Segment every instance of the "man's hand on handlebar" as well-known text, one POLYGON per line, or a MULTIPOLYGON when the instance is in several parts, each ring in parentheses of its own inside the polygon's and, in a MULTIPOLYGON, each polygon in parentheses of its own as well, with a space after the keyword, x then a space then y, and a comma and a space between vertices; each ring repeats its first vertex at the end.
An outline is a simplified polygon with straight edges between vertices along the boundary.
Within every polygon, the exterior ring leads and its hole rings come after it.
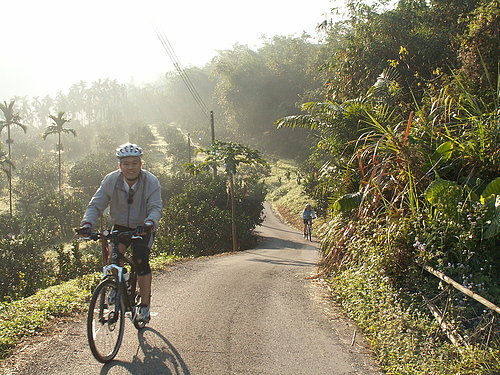
POLYGON ((78 235, 83 236, 90 236, 92 233, 92 228, 88 226, 83 226, 79 228, 78 228, 75 230, 78 235))
POLYGON ((140 226, 136 227, 135 234, 140 236, 142 235, 146 235, 152 232, 153 224, 149 221, 145 223, 144 226, 140 226))

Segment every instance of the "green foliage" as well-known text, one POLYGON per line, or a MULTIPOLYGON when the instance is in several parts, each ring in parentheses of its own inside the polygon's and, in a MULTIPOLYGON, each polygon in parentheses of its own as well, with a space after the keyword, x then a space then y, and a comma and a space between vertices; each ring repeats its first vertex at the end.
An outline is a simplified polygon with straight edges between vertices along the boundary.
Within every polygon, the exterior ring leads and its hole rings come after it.
POLYGON ((497 178, 490 182, 481 193, 481 203, 482 203, 489 198, 494 195, 496 196, 500 196, 500 177, 497 177, 497 178))
POLYGON ((0 239, 0 271, 3 276, 0 285, 0 296, 3 301, 5 297, 14 299, 30 295, 37 291, 38 289, 47 285, 47 279, 51 271, 44 266, 43 248, 40 248, 32 238, 24 236, 13 236, 13 238, 4 238, 0 239))
POLYGON ((353 209, 359 207, 359 206, 361 202, 361 196, 360 192, 356 193, 350 193, 342 196, 334 201, 331 205, 331 209, 335 211, 348 211, 353 209))
POLYGON ((66 315, 74 311, 83 310, 92 290, 100 280, 100 275, 95 273, 71 281, 64 284, 51 287, 43 290, 30 297, 10 303, 0 303, 0 358, 5 358, 9 353, 12 348, 22 337, 35 334, 40 331, 50 318, 66 315))
MULTIPOLYGON (((61 239, 68 239, 74 236, 74 228, 78 227, 80 220, 80 216, 87 204, 76 194, 59 194, 55 193, 50 196, 45 197, 37 203, 35 213, 47 221, 51 223, 52 232, 52 236, 61 239)), ((40 227, 44 226, 43 222, 39 223, 40 227)))
POLYGON ((27 129, 26 125, 21 123, 21 117, 18 112, 15 112, 14 106, 16 101, 12 100, 7 105, 7 102, 0 103, 0 109, 5 120, 0 121, 0 133, 4 128, 8 128, 9 134, 10 136, 10 126, 14 125, 21 128, 25 133, 27 129))
POLYGON ((0 214, 0 232, 3 238, 3 236, 7 237, 10 235, 17 235, 21 233, 22 224, 18 217, 12 217, 11 218, 9 214, 0 214))
POLYGON ((498 91, 494 84, 480 90, 468 90, 470 80, 451 70, 449 61, 459 61, 453 42, 468 28, 466 22, 460 22, 478 5, 477 1, 455 2, 449 8, 440 2, 399 1, 396 9, 379 13, 376 5, 368 6, 362 2, 350 2, 351 14, 348 20, 330 28, 330 60, 326 62, 324 71, 328 84, 324 90, 325 100, 304 103, 306 114, 287 116, 277 121, 276 126, 308 129, 318 137, 317 149, 303 169, 305 190, 319 201, 327 199, 332 217, 321 229, 324 274, 330 277, 347 310, 372 341, 385 368, 392 373, 495 373, 499 368, 490 362, 498 355, 498 335, 488 339, 480 325, 486 315, 476 303, 452 296, 440 307, 449 321, 467 338, 468 350, 452 348, 420 301, 420 295, 437 295, 437 280, 424 278, 415 267, 416 262, 430 265, 494 302, 499 300, 498 225, 498 207, 497 182, 499 170, 498 91), (448 34, 444 20, 455 20, 452 29, 455 35, 448 34))
MULTIPOLYGON (((60 137, 61 133, 65 133, 72 134, 76 137, 76 131, 73 129, 63 127, 66 122, 70 122, 71 121, 65 118, 65 112, 60 111, 57 116, 53 115, 49 115, 49 117, 53 122, 53 124, 49 125, 44 132, 41 137, 45 140, 48 135, 55 134, 57 133, 60 137)), ((60 151, 63 147, 59 144, 58 150, 60 151)))
POLYGON ((474 10, 470 16, 470 21, 467 25, 467 29, 461 37, 461 44, 458 55, 461 63, 460 73, 466 81, 468 89, 475 94, 482 93, 498 83, 498 46, 500 15, 500 4, 498 0, 491 1, 480 1, 478 7, 474 10))
POLYGON ((439 178, 431 183, 427 188, 424 193, 425 198, 434 206, 438 207, 443 213, 453 218, 457 214, 456 208, 462 197, 462 190, 456 182, 444 180, 439 178))
POLYGON ((200 148, 199 152, 205 153, 207 155, 203 162, 195 166, 201 171, 206 171, 208 166, 218 166, 222 164, 226 173, 229 175, 235 175, 237 172, 237 167, 240 165, 260 165, 266 167, 267 163, 261 156, 259 151, 237 143, 231 142, 216 141, 210 148, 204 150, 200 148))
MULTIPOLYGON (((167 253, 182 256, 192 256, 209 255, 227 251, 231 248, 231 213, 225 178, 219 177, 215 178, 203 175, 189 177, 179 176, 166 183, 162 182, 164 190, 174 192, 164 204, 165 208, 163 217, 158 231, 156 248, 167 253), (175 191, 169 187, 183 185, 183 190, 175 191)), ((248 248, 253 245, 255 239, 251 233, 255 226, 261 223, 262 219, 260 215, 265 194, 262 185, 250 184, 237 190, 237 219, 241 248, 248 248)))
POLYGON ((152 132, 150 126, 146 125, 140 125, 134 124, 131 131, 129 135, 129 139, 131 143, 139 144, 143 148, 145 156, 152 153, 152 146, 155 141, 155 137, 152 132))
POLYGON ((105 152, 93 153, 88 155, 73 166, 69 172, 69 182, 74 189, 79 189, 83 194, 83 198, 88 201, 92 195, 93 195, 99 186, 103 178, 107 173, 111 172, 114 166, 118 167, 118 163, 115 156, 109 150, 105 152))
POLYGON ((193 154, 194 148, 191 144, 191 150, 188 150, 188 140, 187 138, 180 129, 172 125, 164 125, 157 127, 159 133, 164 139, 168 146, 165 152, 164 158, 166 158, 165 164, 168 166, 173 173, 181 172, 185 171, 183 165, 189 162, 193 154))
POLYGON ((232 50, 221 52, 214 62, 214 74, 216 81, 215 96, 224 114, 224 135, 228 134, 234 140, 258 146, 267 152, 278 153, 287 157, 299 157, 308 147, 309 142, 304 132, 292 132, 287 129, 277 131, 273 126, 274 120, 291 112, 298 113, 296 106, 297 99, 306 91, 315 89, 320 83, 315 76, 313 68, 314 62, 312 58, 318 51, 318 46, 309 43, 306 36, 300 37, 275 37, 269 40, 264 40, 264 46, 255 51, 246 46, 238 45, 232 50))
POLYGON ((17 174, 18 179, 14 181, 13 190, 17 198, 16 208, 21 215, 28 215, 33 214, 38 203, 41 200, 55 192, 57 188, 57 165, 52 155, 43 155, 28 161, 23 167, 18 169, 17 174))
MULTIPOLYGON (((479 345, 472 345, 460 351, 448 343, 439 333, 439 328, 431 316, 420 308, 421 300, 417 294, 407 294, 392 285, 384 274, 377 270, 377 254, 371 254, 371 260, 366 259, 365 265, 352 266, 337 275, 331 282, 338 294, 344 309, 363 331, 365 336, 375 349, 378 361, 388 373, 399 374, 477 374, 492 375, 498 372, 498 350, 490 348, 483 348, 479 345)), ((350 244, 353 249, 365 244, 350 244)))

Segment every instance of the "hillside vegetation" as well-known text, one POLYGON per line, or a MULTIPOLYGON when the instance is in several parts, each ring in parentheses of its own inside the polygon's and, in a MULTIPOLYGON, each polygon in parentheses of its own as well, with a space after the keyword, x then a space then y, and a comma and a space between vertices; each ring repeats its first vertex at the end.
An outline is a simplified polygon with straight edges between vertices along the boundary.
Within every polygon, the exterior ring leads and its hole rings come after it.
POLYGON ((498 316, 500 267, 498 253, 500 238, 499 69, 497 47, 499 24, 499 3, 476 1, 400 1, 394 9, 384 10, 377 6, 350 2, 351 18, 328 28, 329 57, 325 59, 323 72, 327 82, 321 99, 302 104, 303 114, 286 116, 276 121, 278 128, 308 129, 318 140, 315 150, 303 167, 305 192, 316 199, 316 205, 329 213, 321 231, 323 262, 322 276, 329 280, 348 314, 357 322, 373 345, 380 361, 390 374, 494 374, 500 372, 499 355, 498 316), (490 302, 486 306, 462 292, 480 294, 490 302), (463 287, 460 291, 444 282, 451 279, 463 287))
MULTIPOLYGON (((106 79, 75 83, 66 93, 40 98, 5 98, 0 104, 0 133, 7 141, 0 151, 2 199, 0 221, 0 270, 6 279, 1 283, 2 308, 79 274, 91 274, 99 267, 98 247, 73 244, 73 228, 77 226, 86 203, 104 175, 114 168, 113 148, 129 140, 145 147, 145 167, 161 177, 167 221, 162 222, 160 244, 177 256, 195 256, 224 251, 230 246, 228 177, 235 177, 241 237, 240 248, 252 247, 252 230, 260 221, 261 202, 267 193, 282 217, 294 226, 304 203, 311 202, 320 216, 315 229, 321 240, 322 262, 321 277, 327 279, 347 312, 370 340, 381 365, 391 374, 494 374, 500 372, 498 313, 494 307, 500 305, 500 256, 500 158, 499 119, 500 95, 498 45, 500 25, 499 0, 403 0, 395 2, 345 0, 347 12, 340 21, 318 20, 319 43, 313 43, 308 35, 264 38, 262 47, 254 50, 242 44, 218 53, 208 65, 185 70, 209 108, 214 110, 216 144, 226 147, 195 158, 194 144, 207 151, 212 143, 209 116, 196 107, 180 75, 168 72, 162 80, 140 87, 106 79), (233 167, 218 156, 242 141, 273 159, 271 176, 266 166, 238 168, 238 174, 229 173, 233 167), (444 275, 492 303, 487 307, 434 275, 444 275), (225 224, 215 238, 208 233, 213 219, 225 224), (185 209, 180 222, 172 224, 171 212, 185 209), (209 178, 211 162, 220 164, 218 177, 209 178), (202 232, 192 231, 193 222, 202 232)), ((165 256, 157 247, 154 256, 165 256)))

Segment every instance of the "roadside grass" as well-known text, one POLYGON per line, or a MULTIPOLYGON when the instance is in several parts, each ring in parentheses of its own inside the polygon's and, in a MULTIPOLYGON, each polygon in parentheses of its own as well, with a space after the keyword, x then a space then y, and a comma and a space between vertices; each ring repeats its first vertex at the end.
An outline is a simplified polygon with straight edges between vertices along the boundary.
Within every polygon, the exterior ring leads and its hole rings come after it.
POLYGON ((343 310, 358 326, 375 351, 379 362, 388 374, 477 375, 492 375, 500 373, 499 356, 498 349, 476 344, 465 346, 453 346, 443 334, 439 326, 426 307, 419 293, 396 288, 384 272, 380 260, 381 258, 374 247, 361 237, 347 246, 351 248, 357 247, 359 251, 367 251, 371 254, 358 264, 351 264, 327 281, 339 297, 343 310))
MULTIPOLYGON (((41 290, 32 296, 9 303, 5 302, 0 304, 0 361, 6 358, 23 338, 42 333, 50 321, 56 318, 68 316, 77 312, 85 311, 93 290, 101 280, 103 273, 97 272, 88 275, 84 275, 66 282, 41 290)), ((181 258, 164 254, 150 260, 153 271, 163 270, 181 258)))
MULTIPOLYGON (((266 179, 266 183, 269 188, 269 192, 265 200, 271 203, 273 210, 280 218, 283 222, 300 231, 303 229, 303 223, 301 218, 301 214, 306 204, 311 203, 309 198, 304 194, 302 185, 298 182, 297 175, 297 165, 291 161, 279 160, 271 165, 271 176, 266 179)), ((315 227, 319 228, 324 223, 325 219, 320 217, 315 220, 315 227)))

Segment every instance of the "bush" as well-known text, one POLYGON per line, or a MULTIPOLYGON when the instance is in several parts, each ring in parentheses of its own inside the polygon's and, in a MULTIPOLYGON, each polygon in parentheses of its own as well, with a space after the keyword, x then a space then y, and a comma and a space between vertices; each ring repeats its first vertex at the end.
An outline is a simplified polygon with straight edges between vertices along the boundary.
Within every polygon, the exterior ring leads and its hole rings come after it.
POLYGON ((2 301, 6 298, 15 299, 31 295, 41 287, 46 286, 47 279, 50 273, 50 269, 45 264, 42 251, 32 237, 21 237, 11 239, 0 239, 0 272, 3 276, 0 285, 0 297, 2 301))
MULTIPOLYGON (((353 225, 349 237, 345 242, 344 252, 340 259, 341 267, 332 275, 331 284, 338 295, 347 314, 356 322, 372 345, 382 366, 390 373, 399 374, 459 374, 495 374, 498 369, 498 363, 495 359, 499 350, 493 345, 486 347, 480 343, 470 342, 466 350, 452 345, 439 327, 424 301, 421 295, 434 295, 443 292, 437 289, 439 280, 431 276, 427 277, 419 268, 408 265, 411 249, 404 250, 405 239, 410 237, 411 226, 408 219, 400 220, 397 226, 389 230, 381 225, 380 220, 366 219, 362 222, 358 222, 353 225), (394 251, 403 247, 403 251, 394 251)), ((458 328, 459 318, 455 316, 449 320, 458 328)), ((448 307, 440 310, 457 309, 450 300, 448 307)), ((466 312, 462 311, 462 318, 466 312)), ((467 308, 473 305, 468 303, 467 308)))
MULTIPOLYGON (((191 256, 210 255, 230 250, 232 246, 231 227, 231 210, 225 177, 219 176, 215 178, 203 175, 195 176, 178 176, 169 180, 162 188, 171 196, 164 204, 164 214, 158 231, 157 248, 164 252, 181 256, 191 256), (171 186, 179 186, 181 184, 185 186, 179 190, 169 189, 171 186), (170 193, 180 191, 180 193, 174 195, 170 193)), ((239 242, 240 249, 248 248, 253 244, 254 238, 251 231, 262 221, 261 214, 265 194, 263 184, 252 184, 243 188, 237 196, 237 219, 239 242)))
POLYGON ((113 153, 108 150, 94 153, 88 155, 74 165, 69 172, 69 182, 74 189, 77 189, 83 193, 83 199, 88 201, 98 188, 104 176, 113 170, 113 168, 118 168, 118 163, 113 153))

